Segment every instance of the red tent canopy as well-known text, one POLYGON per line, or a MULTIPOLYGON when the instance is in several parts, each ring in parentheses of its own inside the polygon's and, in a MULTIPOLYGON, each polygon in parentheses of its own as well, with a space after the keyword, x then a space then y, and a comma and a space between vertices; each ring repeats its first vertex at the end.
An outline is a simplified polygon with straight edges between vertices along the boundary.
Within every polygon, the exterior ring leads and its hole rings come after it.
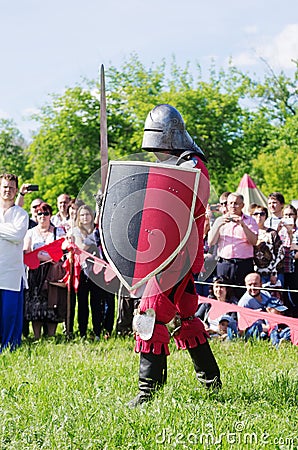
POLYGON ((237 192, 243 195, 244 199, 244 203, 245 205, 243 210, 246 214, 250 204, 255 203, 267 207, 267 198, 260 190, 256 185, 252 179, 248 174, 244 174, 244 175, 240 181, 239 186, 238 184, 237 192))

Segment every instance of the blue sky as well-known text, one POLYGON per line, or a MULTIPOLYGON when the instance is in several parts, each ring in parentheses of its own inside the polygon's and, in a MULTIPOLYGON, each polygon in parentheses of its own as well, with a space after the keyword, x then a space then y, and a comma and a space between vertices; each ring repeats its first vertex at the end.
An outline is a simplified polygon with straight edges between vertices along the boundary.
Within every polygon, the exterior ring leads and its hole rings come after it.
POLYGON ((277 71, 282 70, 291 75, 295 67, 290 59, 298 59, 298 2, 294 0, 208 0, 151 0, 147 2, 140 0, 83 0, 1 0, 0 5, 0 38, 1 60, 0 85, 0 117, 13 118, 26 137, 33 126, 28 120, 29 114, 47 102, 51 93, 62 93, 66 86, 73 86, 83 78, 96 79, 101 64, 119 66, 134 52, 146 66, 160 63, 164 57, 170 64, 173 54, 178 64, 183 66, 189 60, 194 67, 198 62, 207 72, 213 58, 217 67, 225 67, 230 57, 242 71, 256 72, 261 78, 266 66, 259 61, 261 56, 277 71))

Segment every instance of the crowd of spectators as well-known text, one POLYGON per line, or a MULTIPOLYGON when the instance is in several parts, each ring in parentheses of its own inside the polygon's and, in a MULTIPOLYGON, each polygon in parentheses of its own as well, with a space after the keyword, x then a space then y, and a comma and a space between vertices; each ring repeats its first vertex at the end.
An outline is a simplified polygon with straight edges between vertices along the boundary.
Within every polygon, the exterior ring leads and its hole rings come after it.
MULTIPOLYGON (((231 310, 213 322, 209 317, 210 304, 200 302, 196 315, 201 318, 212 338, 229 339, 242 335, 246 338, 253 336, 271 338, 274 345, 279 346, 279 340, 290 340, 290 329, 280 320, 272 330, 262 319, 247 329, 240 331, 237 325, 237 313, 233 311, 233 305, 280 314, 290 317, 298 318, 298 243, 297 210, 292 204, 285 204, 283 195, 278 191, 268 195, 267 206, 254 203, 247 208, 248 214, 244 214, 244 198, 236 192, 222 192, 216 208, 209 205, 206 212, 205 233, 205 269, 197 277, 197 291, 200 296, 208 297, 231 304, 231 310)), ((19 282, 24 289, 23 332, 24 337, 30 336, 30 323, 36 340, 43 335, 54 337, 58 323, 62 323, 69 336, 76 334, 87 340, 87 334, 96 340, 109 338, 114 328, 115 312, 115 294, 108 292, 90 278, 90 266, 82 267, 78 282, 77 293, 72 286, 69 295, 62 280, 63 276, 62 264, 68 254, 66 250, 59 263, 53 261, 49 252, 37 251, 40 267, 32 269, 27 268, 26 277, 19 282), (90 302, 92 330, 88 332, 90 302), (71 300, 67 304, 67 294, 71 300)), ((103 259, 98 230, 98 217, 91 207, 73 199, 65 192, 57 197, 57 214, 52 214, 52 206, 39 198, 32 199, 23 249, 25 253, 31 252, 62 237, 95 256, 103 259)), ((24 203, 24 196, 31 192, 29 184, 23 184, 17 193, 17 178, 6 174, 1 180, 3 185, 2 200, 4 212, 7 204, 17 206, 16 211, 19 215, 24 203)), ((131 334, 132 315, 139 299, 135 299, 121 288, 118 300, 118 319, 115 332, 123 335, 131 334)), ((16 342, 21 341, 18 332, 16 342)), ((2 225, 4 231, 7 225, 2 225)))
MULTIPOLYGON (((52 214, 52 206, 46 203, 40 197, 32 200, 30 208, 31 215, 27 232, 24 239, 24 252, 29 253, 55 241, 62 237, 66 238, 63 244, 63 255, 60 261, 56 262, 52 260, 51 255, 45 251, 38 251, 37 256, 40 263, 39 267, 31 269, 27 268, 26 272, 28 284, 24 291, 23 333, 24 337, 30 337, 30 324, 32 328, 34 339, 38 340, 43 336, 50 337, 55 335, 58 323, 62 323, 64 332, 70 337, 77 335, 84 340, 89 339, 99 341, 101 337, 105 339, 109 338, 114 327, 115 309, 115 297, 114 293, 106 291, 101 284, 96 282, 92 276, 92 258, 86 260, 81 268, 78 279, 78 285, 76 291, 72 283, 68 294, 66 284, 62 281, 65 274, 62 263, 69 257, 68 244, 70 243, 98 258, 103 258, 96 219, 96 212, 90 206, 79 200, 73 199, 66 193, 62 193, 57 198, 57 213, 52 214), (91 329, 89 329, 89 304, 91 311, 91 329), (67 294, 70 298, 68 303, 67 294)), ((30 192, 27 188, 28 184, 23 184, 16 199, 16 204, 21 207, 24 203, 24 196, 30 192)))
MULTIPOLYGON (((205 271, 197 277, 197 293, 206 297, 206 286, 209 286, 207 296, 215 299, 260 311, 265 311, 294 318, 298 318, 298 243, 297 210, 292 204, 286 204, 283 196, 279 191, 268 195, 267 206, 254 203, 249 205, 247 214, 243 213, 244 199, 242 194, 225 192, 221 195, 215 219, 211 207, 207 211, 206 221, 210 226, 205 238, 205 271), (210 266, 210 258, 215 263, 210 266)), ((220 316, 211 326, 208 317, 208 311, 211 306, 206 303, 199 303, 197 314, 204 322, 212 337, 229 338, 237 336, 265 338, 271 338, 274 345, 278 346, 279 339, 284 340, 290 340, 290 328, 280 321, 272 331, 263 320, 257 321, 245 330, 237 330, 237 313, 226 313, 224 322, 220 316), (229 332, 220 331, 223 323, 229 332)))

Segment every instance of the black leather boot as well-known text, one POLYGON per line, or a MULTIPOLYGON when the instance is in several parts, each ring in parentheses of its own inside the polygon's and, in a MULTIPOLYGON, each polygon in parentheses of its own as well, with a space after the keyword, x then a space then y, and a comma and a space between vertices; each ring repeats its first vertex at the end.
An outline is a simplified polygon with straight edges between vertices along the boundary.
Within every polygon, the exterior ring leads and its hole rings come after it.
POLYGON ((203 344, 199 344, 196 348, 189 348, 188 351, 192 359, 194 367, 198 381, 204 385, 208 389, 217 389, 221 388, 222 384, 220 377, 220 371, 214 356, 210 348, 208 341, 203 344))
POLYGON ((128 403, 129 407, 133 408, 145 402, 150 401, 155 391, 164 385, 166 381, 167 375, 167 364, 166 355, 156 355, 152 353, 141 353, 140 356, 139 383, 139 392, 135 398, 128 403))

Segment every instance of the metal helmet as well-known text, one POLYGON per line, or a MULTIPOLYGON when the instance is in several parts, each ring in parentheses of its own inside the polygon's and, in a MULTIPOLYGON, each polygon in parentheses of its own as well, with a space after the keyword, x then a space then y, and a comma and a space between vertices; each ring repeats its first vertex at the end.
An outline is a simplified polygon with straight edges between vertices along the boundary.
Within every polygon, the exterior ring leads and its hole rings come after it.
POLYGON ((191 137, 185 128, 185 124, 181 115, 176 108, 167 104, 160 104, 151 110, 146 118, 142 146, 143 149, 149 151, 169 151, 173 154, 179 155, 184 152, 197 154, 204 162, 206 159, 204 153, 191 137))

